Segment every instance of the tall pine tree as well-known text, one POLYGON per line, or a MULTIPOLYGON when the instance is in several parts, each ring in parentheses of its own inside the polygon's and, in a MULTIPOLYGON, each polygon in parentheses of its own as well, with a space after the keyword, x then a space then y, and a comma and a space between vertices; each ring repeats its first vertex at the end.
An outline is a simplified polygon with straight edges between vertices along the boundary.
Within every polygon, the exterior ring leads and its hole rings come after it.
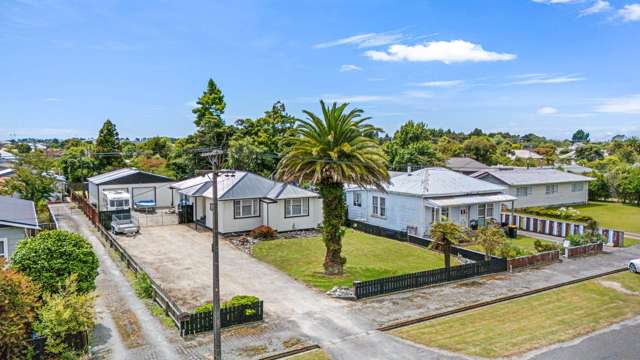
POLYGON ((119 168, 126 166, 125 165, 121 152, 121 146, 118 132, 115 125, 111 121, 110 119, 107 119, 100 130, 97 138, 95 144, 96 169, 98 173, 113 170, 119 168))

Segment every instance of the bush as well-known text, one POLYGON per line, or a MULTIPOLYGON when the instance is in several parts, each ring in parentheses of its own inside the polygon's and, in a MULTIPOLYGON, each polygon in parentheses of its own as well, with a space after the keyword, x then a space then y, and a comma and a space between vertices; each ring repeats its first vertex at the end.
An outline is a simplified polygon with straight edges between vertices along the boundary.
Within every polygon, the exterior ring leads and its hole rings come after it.
POLYGON ((153 297, 154 291, 151 281, 149 277, 146 273, 142 272, 137 274, 133 282, 133 287, 135 292, 138 297, 145 299, 149 299, 153 297))
POLYGON ((512 259, 517 257, 529 255, 526 251, 509 241, 505 241, 499 249, 499 253, 502 258, 512 259))
POLYGON ((585 215, 581 215, 578 210, 570 207, 562 207, 557 209, 553 209, 537 207, 533 207, 520 210, 527 214, 536 215, 545 217, 556 218, 566 220, 581 222, 588 222, 593 220, 593 218, 589 216, 585 215))
POLYGON ((45 304, 38 312, 39 319, 34 325, 34 329, 39 335, 47 337, 47 343, 46 347, 47 351, 53 354, 62 354, 66 352, 71 351, 65 342, 65 337, 71 334, 75 334, 92 330, 94 326, 95 311, 94 308, 94 295, 80 292, 78 288, 77 276, 74 274, 67 278, 64 285, 58 293, 48 294, 44 296, 45 304))
POLYGON ((556 244, 548 243, 543 243, 543 242, 539 240, 535 240, 534 245, 535 248, 538 253, 556 250, 559 250, 560 246, 556 244))
MULTIPOLYGON (((260 299, 254 296, 246 295, 237 295, 230 300, 221 304, 221 308, 231 307, 235 306, 252 305, 259 303, 260 299)), ((211 312, 213 309, 212 303, 208 303, 203 305, 199 306, 195 309, 195 313, 211 312)), ((255 314, 255 310, 251 309, 245 309, 245 315, 251 315, 255 314)))
POLYGON ((12 267, 28 276, 39 285, 44 292, 55 293, 59 291, 67 278, 72 274, 77 274, 77 288, 79 292, 85 293, 95 289, 95 279, 98 274, 98 260, 89 242, 79 234, 58 230, 41 232, 35 237, 28 238, 18 243, 17 249, 12 258, 12 267))
POLYGON ((277 236, 277 232, 273 229, 270 227, 266 225, 260 225, 251 231, 249 235, 253 238, 263 240, 271 240, 276 238, 277 236))
POLYGON ((5 269, 4 261, 0 257, 0 359, 7 359, 22 358, 26 355, 29 348, 25 341, 26 337, 30 329, 31 324, 35 319, 36 315, 36 311, 39 306, 39 289, 28 277, 12 269, 5 269))

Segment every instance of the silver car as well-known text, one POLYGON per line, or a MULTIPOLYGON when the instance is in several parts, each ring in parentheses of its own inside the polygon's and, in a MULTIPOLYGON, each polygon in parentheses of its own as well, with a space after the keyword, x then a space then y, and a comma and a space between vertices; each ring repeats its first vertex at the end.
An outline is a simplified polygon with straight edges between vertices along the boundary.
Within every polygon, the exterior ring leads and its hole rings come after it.
POLYGON ((635 260, 630 260, 628 266, 629 271, 635 273, 639 273, 640 271, 640 259, 633 259, 635 260))

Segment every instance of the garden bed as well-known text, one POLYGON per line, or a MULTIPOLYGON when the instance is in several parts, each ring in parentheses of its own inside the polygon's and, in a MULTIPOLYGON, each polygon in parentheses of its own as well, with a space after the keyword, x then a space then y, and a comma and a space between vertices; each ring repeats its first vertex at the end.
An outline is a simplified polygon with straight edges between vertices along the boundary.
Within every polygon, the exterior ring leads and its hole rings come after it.
MULTIPOLYGON (((507 239, 511 244, 519 248, 524 252, 520 255, 523 256, 537 255, 539 252, 535 249, 535 245, 536 240, 539 240, 541 243, 549 245, 561 245, 551 241, 538 239, 526 236, 518 235, 517 239, 507 239)), ((484 253, 485 251, 481 244, 462 244, 465 248, 477 251, 484 253)))

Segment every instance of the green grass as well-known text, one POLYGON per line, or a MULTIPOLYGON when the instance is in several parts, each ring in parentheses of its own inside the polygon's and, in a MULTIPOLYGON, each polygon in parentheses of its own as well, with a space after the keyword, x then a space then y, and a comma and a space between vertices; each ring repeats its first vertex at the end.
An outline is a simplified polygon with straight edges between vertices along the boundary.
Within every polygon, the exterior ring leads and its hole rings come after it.
MULTIPOLYGON (((348 229, 343 240, 342 254, 347 258, 344 276, 327 276, 323 274, 323 263, 325 252, 325 247, 321 237, 312 237, 266 241, 258 243, 253 250, 253 255, 257 258, 272 265, 296 279, 300 280, 322 290, 328 290, 335 286, 351 286, 354 280, 361 281, 444 267, 444 259, 442 254, 404 243, 348 229)), ((452 256, 452 265, 457 265, 456 261, 452 256)))
POLYGON ((330 360, 330 358, 324 351, 320 350, 314 350, 309 352, 308 352, 288 358, 286 359, 295 360, 330 360))
POLYGON ((581 214, 587 215, 592 217, 604 227, 609 227, 616 230, 620 230, 638 233, 640 233, 640 207, 632 205, 612 202, 597 202, 593 201, 586 205, 573 207, 579 210, 581 214))
MULTIPOLYGON (((525 251, 530 255, 537 254, 537 252, 535 249, 534 243, 537 239, 528 236, 518 235, 516 239, 507 239, 511 242, 519 247, 525 251)), ((466 247, 466 248, 484 253, 484 248, 479 244, 474 244, 466 247)), ((558 244, 551 241, 545 240, 539 240, 543 243, 558 244)))
MULTIPOLYGON (((410 341, 468 355, 492 358, 514 356, 542 347, 576 338, 613 324, 640 315, 640 296, 625 294, 610 287, 605 287, 596 280, 586 282, 512 301, 498 304, 453 316, 419 324, 394 331, 395 335, 410 341)), ((606 277, 602 280, 619 282, 625 289, 632 291, 640 291, 640 276, 626 272, 606 277)))
POLYGON ((640 240, 638 239, 634 239, 627 237, 625 237, 623 247, 629 247, 634 246, 640 244, 640 240))

